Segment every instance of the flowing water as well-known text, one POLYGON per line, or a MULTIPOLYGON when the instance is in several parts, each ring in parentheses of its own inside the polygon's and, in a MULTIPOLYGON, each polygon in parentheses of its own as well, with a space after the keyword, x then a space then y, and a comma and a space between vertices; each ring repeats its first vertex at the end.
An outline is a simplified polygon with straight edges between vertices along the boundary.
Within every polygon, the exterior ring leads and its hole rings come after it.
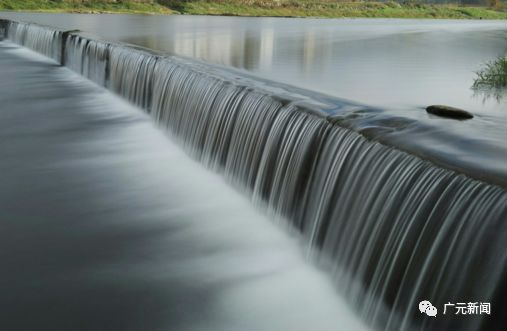
POLYGON ((256 210, 217 176, 213 175, 191 160, 163 134, 153 126, 148 116, 104 90, 54 63, 12 44, 0 42, 0 172, 0 232, 2 268, 0 279, 0 329, 21 331, 90 330, 182 330, 186 331, 283 330, 335 330, 337 324, 349 329, 367 330, 347 305, 337 296, 329 279, 305 262, 300 244, 256 210))
MULTIPOLYGON (((507 240, 507 203, 505 158, 507 154, 498 141, 469 140, 465 148, 452 145, 464 128, 449 133, 450 143, 442 142, 436 147, 404 144, 409 136, 424 130, 425 126, 411 118, 394 117, 375 108, 360 106, 187 59, 102 41, 83 35, 48 32, 41 35, 39 26, 9 23, 8 38, 47 55, 47 50, 60 47, 63 57, 59 59, 70 68, 121 96, 141 108, 195 159, 223 177, 269 216, 296 230, 308 248, 308 254, 330 274, 338 291, 362 319, 375 329, 390 330, 503 330, 506 322, 501 312, 507 308, 506 294, 507 256, 504 245, 507 240), (422 316, 417 307, 420 300, 430 300, 441 312, 446 302, 490 302, 494 310, 492 316, 422 316), (500 152, 488 159, 487 152, 500 152), (442 146, 449 147, 448 153, 442 153, 442 146), (55 36, 52 40, 45 37, 51 33, 55 36), (460 158, 449 157, 453 152, 460 158)), ((438 122, 435 127, 475 125, 485 129, 489 124, 488 117, 468 122, 438 122)), ((317 323, 312 329, 322 330, 328 327, 347 330, 353 328, 327 320, 323 328, 317 323)), ((260 291, 271 292, 271 287, 261 287, 247 294, 269 301, 260 291)), ((275 318, 257 329, 280 329, 275 318)), ((260 235, 252 228, 243 230, 255 236, 260 235)))

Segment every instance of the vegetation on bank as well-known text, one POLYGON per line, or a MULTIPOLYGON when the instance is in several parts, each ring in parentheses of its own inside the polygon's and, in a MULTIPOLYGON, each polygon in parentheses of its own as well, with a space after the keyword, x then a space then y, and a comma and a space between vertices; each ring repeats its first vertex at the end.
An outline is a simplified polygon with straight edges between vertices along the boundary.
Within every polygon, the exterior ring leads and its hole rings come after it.
POLYGON ((438 5, 419 3, 411 0, 402 3, 391 1, 383 2, 367 1, 345 2, 333 0, 0 0, 0 10, 35 11, 84 12, 146 13, 157 14, 168 14, 173 13, 203 15, 250 16, 308 17, 324 17, 329 18, 352 17, 399 18, 444 18, 467 19, 507 19, 507 7, 499 0, 489 0, 490 6, 463 6, 447 4, 438 5))
POLYGON ((472 88, 477 94, 482 94, 485 99, 494 98, 498 100, 502 99, 507 93, 507 56, 503 56, 496 59, 496 60, 486 63, 482 69, 476 73, 476 77, 472 88))
POLYGON ((86 13, 131 13, 154 14, 170 14, 175 13, 169 7, 159 3, 157 1, 121 0, 116 1, 112 0, 0 0, 0 10, 19 11, 55 12, 86 13))
POLYGON ((169 7, 186 14, 230 15, 237 16, 270 16, 293 17, 323 17, 330 18, 339 17, 405 18, 444 18, 507 19, 507 10, 500 5, 496 8, 484 7, 475 7, 452 5, 432 5, 413 2, 401 3, 392 1, 382 2, 359 1, 355 2, 344 2, 332 0, 281 0, 277 1, 257 0, 205 0, 187 1, 167 0, 163 2, 169 5, 169 7))

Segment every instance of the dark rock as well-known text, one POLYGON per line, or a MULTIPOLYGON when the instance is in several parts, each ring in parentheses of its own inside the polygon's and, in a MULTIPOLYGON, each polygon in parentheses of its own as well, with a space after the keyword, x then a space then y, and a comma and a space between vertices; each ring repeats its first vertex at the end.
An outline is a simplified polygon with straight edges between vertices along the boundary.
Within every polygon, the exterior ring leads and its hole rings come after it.
POLYGON ((474 117, 473 114, 467 111, 461 109, 443 105, 431 105, 426 108, 426 111, 431 114, 442 117, 457 119, 470 119, 474 117))

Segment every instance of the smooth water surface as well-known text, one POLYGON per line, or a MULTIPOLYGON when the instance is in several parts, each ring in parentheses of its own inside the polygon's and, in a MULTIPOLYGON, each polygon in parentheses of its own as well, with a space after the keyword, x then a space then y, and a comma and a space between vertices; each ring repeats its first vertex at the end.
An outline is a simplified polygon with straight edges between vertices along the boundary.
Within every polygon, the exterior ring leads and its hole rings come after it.
POLYGON ((198 58, 209 62, 244 69, 268 79, 290 84, 342 98, 383 108, 408 110, 433 104, 446 104, 466 109, 479 114, 487 111, 500 112, 507 108, 507 97, 500 100, 485 99, 471 90, 476 71, 480 69, 483 63, 505 54, 507 50, 507 22, 501 21, 360 19, 306 19, 187 16, 97 15, 14 13, 1 13, 3 17, 46 24, 65 29, 78 29, 98 35, 106 39, 131 43, 174 54, 198 58))

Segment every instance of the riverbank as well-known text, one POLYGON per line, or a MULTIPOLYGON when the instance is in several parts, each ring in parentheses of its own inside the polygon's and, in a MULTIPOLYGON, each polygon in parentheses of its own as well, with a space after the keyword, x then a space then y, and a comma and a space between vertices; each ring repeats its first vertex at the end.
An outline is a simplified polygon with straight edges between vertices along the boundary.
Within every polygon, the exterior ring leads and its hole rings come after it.
POLYGON ((283 0, 275 1, 253 0, 207 0, 185 1, 171 0, 147 1, 130 1, 116 2, 109 0, 101 0, 76 2, 71 0, 55 1, 33 0, 0 0, 0 10, 51 12, 102 13, 173 14, 204 15, 247 16, 298 17, 312 17, 335 18, 353 17, 374 18, 428 18, 451 19, 507 19, 507 10, 503 8, 495 9, 483 7, 448 5, 411 4, 402 4, 395 2, 338 2, 327 0, 283 0))
POLYGON ((200 0, 180 3, 180 7, 171 7, 185 14, 204 15, 260 16, 295 17, 352 18, 420 18, 477 19, 507 19, 507 12, 483 7, 467 7, 452 5, 401 4, 396 2, 338 2, 326 0, 301 0, 270 2, 261 0, 235 0, 207 1, 200 0))
POLYGON ((61 12, 70 13, 120 13, 143 14, 173 14, 176 13, 167 6, 154 1, 139 2, 135 1, 128 1, 116 2, 109 0, 98 0, 77 2, 72 0, 51 1, 39 0, 0 0, 0 11, 23 11, 44 12, 57 13, 61 12))

